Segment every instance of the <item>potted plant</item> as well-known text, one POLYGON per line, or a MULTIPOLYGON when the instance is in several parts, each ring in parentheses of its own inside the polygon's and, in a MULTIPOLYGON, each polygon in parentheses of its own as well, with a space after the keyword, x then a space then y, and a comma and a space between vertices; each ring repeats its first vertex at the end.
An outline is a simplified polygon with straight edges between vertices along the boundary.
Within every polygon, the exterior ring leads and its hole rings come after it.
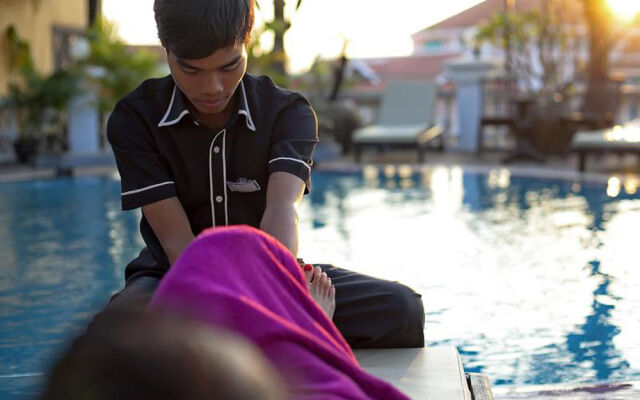
POLYGON ((60 70, 48 75, 42 74, 35 69, 27 43, 19 39, 13 27, 9 27, 7 33, 12 49, 11 59, 13 68, 19 68, 19 79, 8 86, 8 94, 2 101, 3 106, 13 111, 18 125, 18 136, 14 143, 14 149, 19 162, 33 162, 40 147, 47 142, 51 147, 60 146, 64 136, 65 118, 66 107, 71 99, 77 92, 77 74, 72 71, 60 70))
POLYGON ((75 94, 76 90, 76 77, 71 73, 64 71, 58 71, 48 76, 43 76, 33 71, 22 74, 24 79, 22 85, 10 84, 9 93, 4 102, 7 107, 14 110, 18 126, 18 136, 13 144, 19 162, 32 162, 41 146, 48 143, 50 148, 57 146, 63 141, 66 118, 64 113, 68 103, 75 94))

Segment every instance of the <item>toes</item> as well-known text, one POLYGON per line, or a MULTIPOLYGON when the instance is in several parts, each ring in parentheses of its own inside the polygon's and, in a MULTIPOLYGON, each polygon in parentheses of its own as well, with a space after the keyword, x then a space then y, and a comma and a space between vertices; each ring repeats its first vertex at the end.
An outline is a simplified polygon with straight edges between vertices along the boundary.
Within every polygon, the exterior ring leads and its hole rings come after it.
POLYGON ((323 273, 321 268, 316 266, 313 270, 313 273, 312 282, 315 284, 319 283, 323 273))
POLYGON ((311 282, 312 279, 314 274, 314 267, 309 264, 305 264, 304 269, 304 273, 305 279, 307 283, 311 282))
POLYGON ((329 296, 333 301, 335 298, 335 296, 336 290, 334 285, 331 285, 329 289, 329 296))
POLYGON ((332 286, 331 280, 328 276, 325 283, 325 284, 323 288, 323 295, 328 297, 329 296, 329 292, 332 286))
POLYGON ((322 296, 325 296, 327 292, 327 284, 328 276, 323 272, 318 283, 319 289, 322 296))

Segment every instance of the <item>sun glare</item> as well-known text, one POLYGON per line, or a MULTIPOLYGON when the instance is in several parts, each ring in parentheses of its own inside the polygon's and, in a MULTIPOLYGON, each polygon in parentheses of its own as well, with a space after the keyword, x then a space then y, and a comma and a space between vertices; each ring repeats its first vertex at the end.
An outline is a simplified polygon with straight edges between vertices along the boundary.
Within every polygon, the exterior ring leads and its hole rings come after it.
POLYGON ((615 15, 620 18, 626 20, 630 20, 636 17, 640 11, 640 1, 636 0, 607 0, 609 6, 615 15))

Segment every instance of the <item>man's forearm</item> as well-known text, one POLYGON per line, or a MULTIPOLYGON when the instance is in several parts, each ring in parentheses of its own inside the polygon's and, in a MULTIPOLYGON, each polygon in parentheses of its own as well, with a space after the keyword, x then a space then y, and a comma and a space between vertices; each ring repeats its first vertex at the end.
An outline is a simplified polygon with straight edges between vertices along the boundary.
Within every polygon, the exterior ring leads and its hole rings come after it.
POLYGON ((183 235, 183 236, 172 238, 166 243, 161 243, 166 254, 170 262, 170 265, 174 265, 173 264, 187 246, 193 241, 194 237, 193 235, 183 235))
POLYGON ((295 257, 297 256, 298 246, 298 214, 294 206, 289 207, 280 207, 276 209, 266 209, 261 221, 260 228, 280 241, 284 246, 288 248, 295 257))

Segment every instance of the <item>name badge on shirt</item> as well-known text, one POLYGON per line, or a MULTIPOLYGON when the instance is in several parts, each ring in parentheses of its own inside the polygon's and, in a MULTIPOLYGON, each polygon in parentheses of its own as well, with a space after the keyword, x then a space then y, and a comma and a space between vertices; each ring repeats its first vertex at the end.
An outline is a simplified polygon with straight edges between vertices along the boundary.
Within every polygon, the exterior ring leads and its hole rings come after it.
POLYGON ((235 192, 239 192, 246 193, 258 191, 262 188, 260 186, 256 180, 250 180, 246 178, 240 178, 236 181, 227 181, 227 185, 230 190, 235 192))

